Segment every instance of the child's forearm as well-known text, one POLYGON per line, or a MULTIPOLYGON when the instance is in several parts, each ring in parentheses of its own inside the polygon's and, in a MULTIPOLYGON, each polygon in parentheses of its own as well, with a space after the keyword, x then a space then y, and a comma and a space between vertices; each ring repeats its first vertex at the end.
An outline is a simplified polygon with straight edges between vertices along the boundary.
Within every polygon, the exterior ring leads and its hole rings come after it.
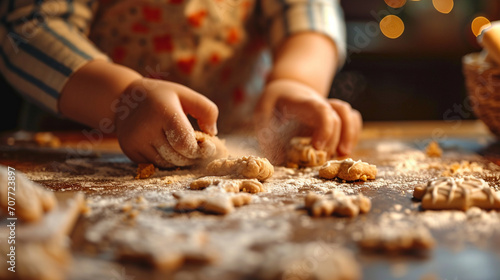
POLYGON ((76 121, 95 128, 106 126, 106 131, 112 125, 120 96, 132 82, 142 77, 140 74, 126 67, 102 60, 95 60, 90 62, 78 70, 68 81, 62 91, 58 103, 60 112, 65 116, 76 121))
POLYGON ((329 92, 331 83, 336 70, 338 61, 336 45, 332 40, 321 34, 312 32, 304 32, 292 36, 286 39, 281 46, 275 53, 274 64, 268 82, 279 79, 291 79, 306 84, 314 89, 323 96, 327 96, 329 92))

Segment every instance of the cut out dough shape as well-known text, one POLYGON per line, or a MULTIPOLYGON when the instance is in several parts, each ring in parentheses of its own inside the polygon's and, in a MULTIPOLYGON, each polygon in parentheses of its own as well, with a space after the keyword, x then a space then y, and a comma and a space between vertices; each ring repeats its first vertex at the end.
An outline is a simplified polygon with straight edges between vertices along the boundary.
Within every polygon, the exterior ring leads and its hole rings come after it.
POLYGON ((235 207, 239 207, 250 203, 252 199, 252 195, 245 193, 229 193, 223 192, 209 188, 208 188, 200 192, 178 192, 173 194, 177 201, 174 209, 181 212, 186 211, 192 211, 197 210, 205 213, 209 213, 225 215, 231 213, 235 207))
POLYGON ((352 280, 361 279, 361 268, 353 254, 350 250, 324 242, 296 243, 287 242, 282 244, 267 246, 262 259, 260 267, 255 271, 255 275, 248 279, 306 279, 329 280, 352 280))
POLYGON ((309 192, 305 198, 305 207, 308 211, 310 215, 315 217, 336 215, 346 217, 354 217, 362 213, 367 213, 371 208, 371 200, 361 194, 353 196, 348 196, 341 192, 329 192, 324 195, 309 192))
POLYGON ((207 239, 206 233, 202 232, 187 233, 163 232, 159 234, 141 231, 136 229, 126 229, 117 231, 112 241, 115 249, 115 258, 121 261, 146 264, 158 270, 169 271, 175 271, 186 263, 192 262, 194 263, 209 264, 217 261, 217 256, 215 252, 206 247, 207 239))
POLYGON ((228 177, 208 176, 194 180, 190 185, 190 189, 195 190, 201 190, 206 188, 210 186, 218 186, 227 192, 242 192, 255 193, 264 192, 265 189, 262 183, 255 179, 232 179, 228 177))
POLYGON ((466 210, 474 206, 487 210, 500 210, 500 195, 493 190, 484 180, 471 177, 459 178, 444 177, 430 181, 426 184, 416 186, 414 190, 414 198, 421 200, 422 209, 429 210, 466 210))
POLYGON ((331 160, 325 163, 319 170, 319 177, 326 179, 330 179, 339 178, 343 180, 350 181, 363 180, 361 181, 374 180, 377 174, 377 170, 376 166, 363 162, 359 160, 355 161, 349 158, 344 160, 331 160))
POLYGON ((411 231, 406 228, 397 229, 393 228, 371 227, 365 227, 363 231, 361 239, 357 242, 359 247, 364 250, 394 253, 394 254, 418 251, 425 251, 434 247, 435 241, 429 231, 425 228, 413 228, 411 231))

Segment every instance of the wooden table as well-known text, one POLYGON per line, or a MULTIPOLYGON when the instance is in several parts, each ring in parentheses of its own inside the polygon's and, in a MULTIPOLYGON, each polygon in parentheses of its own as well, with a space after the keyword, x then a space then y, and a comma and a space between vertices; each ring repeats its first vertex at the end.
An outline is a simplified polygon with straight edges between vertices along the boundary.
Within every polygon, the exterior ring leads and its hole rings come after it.
MULTIPOLYGON (((325 181, 318 178, 316 169, 294 170, 278 166, 272 180, 265 184, 267 192, 254 195, 254 202, 226 216, 207 215, 199 213, 178 213, 172 210, 174 203, 173 192, 187 189, 190 181, 203 173, 199 170, 184 169, 174 170, 160 170, 150 179, 134 180, 136 166, 120 153, 115 138, 105 138, 94 143, 89 150, 85 136, 81 132, 57 133, 64 145, 58 149, 38 147, 28 140, 14 142, 12 133, 3 135, 0 147, 0 164, 11 166, 26 173, 29 178, 57 192, 84 192, 91 212, 81 216, 71 236, 74 261, 69 276, 74 279, 107 278, 132 279, 176 277, 180 279, 237 279, 256 276, 266 251, 274 246, 311 243, 339 246, 354 253, 364 279, 500 279, 500 214, 496 212, 422 211, 418 202, 411 200, 414 186, 439 176, 453 163, 470 162, 456 176, 469 175, 484 179, 493 189, 500 190, 500 145, 479 121, 449 122, 404 122, 366 123, 361 142, 352 157, 377 165, 379 173, 376 181, 349 183, 338 181, 325 181), (175 271, 157 271, 147 266, 114 261, 114 238, 123 230, 135 231, 139 243, 151 234, 168 237, 180 232, 203 232, 213 253, 217 258, 215 265, 188 264, 175 271), (358 249, 355 241, 366 226, 391 227, 407 227, 422 226, 428 228, 437 242, 437 247, 425 254, 390 255, 364 252, 358 249), (373 207, 370 213, 350 219, 337 217, 311 218, 303 208, 304 195, 309 191, 324 192, 333 189, 352 194, 361 193, 372 199, 373 207), (428 158, 423 151, 430 140, 436 140, 444 150, 443 158, 428 158), (131 218, 130 209, 135 211, 131 218)), ((226 143, 233 155, 257 153, 254 139, 239 135, 229 135, 226 143)))

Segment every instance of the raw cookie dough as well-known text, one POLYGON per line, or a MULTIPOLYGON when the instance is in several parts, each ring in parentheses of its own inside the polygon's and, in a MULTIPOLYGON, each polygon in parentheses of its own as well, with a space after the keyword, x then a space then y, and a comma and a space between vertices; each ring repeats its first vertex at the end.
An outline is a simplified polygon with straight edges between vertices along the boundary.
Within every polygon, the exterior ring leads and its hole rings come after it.
MULTIPOLYGON (((50 280, 58 280, 67 279, 71 265, 73 259, 66 238, 60 238, 47 240, 43 242, 24 240, 15 244, 15 252, 16 256, 15 263, 15 272, 8 271, 10 265, 6 256, 0 264, 0 279, 27 279, 50 280)), ((0 245, 0 253, 4 256, 10 253, 10 245, 0 245)))
POLYGON ((182 167, 198 165, 204 165, 213 160, 227 156, 227 150, 224 141, 215 136, 211 136, 205 133, 199 131, 195 131, 195 137, 197 141, 198 148, 195 154, 192 158, 188 158, 179 154, 168 144, 162 145, 156 148, 158 152, 157 157, 156 165, 163 168, 167 168, 182 167))
POLYGON ((365 181, 375 179, 377 174, 377 170, 376 166, 363 162, 359 160, 355 161, 349 158, 344 160, 331 160, 327 162, 319 169, 319 177, 326 179, 332 179, 337 177, 343 180, 349 181, 353 181, 360 180, 365 181))
POLYGON ((155 172, 155 168, 153 164, 138 163, 137 173, 134 179, 144 179, 148 178, 154 174, 155 172))
POLYGON ((325 242, 310 242, 308 243, 284 243, 267 247, 261 262, 262 264, 249 279, 305 279, 328 280, 352 280, 361 279, 361 268, 351 251, 325 242))
POLYGON ((246 193, 236 193, 238 194, 223 192, 209 188, 208 188, 201 192, 178 192, 173 194, 177 201, 175 206, 175 210, 181 212, 198 210, 206 213, 221 214, 223 215, 231 213, 237 207, 249 204, 251 202, 252 196, 246 193))
POLYGON ((195 190, 201 190, 206 188, 210 186, 218 186, 227 192, 241 192, 255 193, 264 192, 265 190, 261 182, 255 179, 231 179, 227 177, 207 176, 194 180, 190 185, 190 189, 195 190))
POLYGON ((15 174, 15 187, 9 186, 8 181, 9 176, 8 169, 4 166, 0 166, 0 207, 2 212, 18 219, 33 222, 38 220, 43 216, 44 212, 47 212, 51 210, 55 207, 57 202, 54 194, 43 187, 27 179, 20 171, 14 170, 15 174), (8 202, 9 192, 13 193, 9 196, 15 199, 15 205, 11 207, 15 209, 14 215, 10 215, 9 205, 8 202))
POLYGON ((216 136, 211 136, 205 133, 199 131, 195 131, 195 136, 197 141, 200 148, 201 159, 209 163, 209 161, 227 156, 227 149, 223 140, 221 140, 216 136))
POLYGON ((363 249, 363 250, 385 252, 396 254, 401 253, 407 253, 419 251, 425 251, 433 248, 435 244, 434 238, 426 228, 414 228, 410 231, 406 228, 384 228, 376 226, 377 227, 364 227, 363 233, 361 239, 357 242, 359 247, 363 249))
POLYGON ((231 175, 235 177, 242 177, 250 179, 256 179, 260 181, 264 181, 273 175, 274 171, 274 167, 266 158, 262 158, 254 156, 246 156, 234 159, 224 158, 215 160, 209 163, 206 169, 208 174, 214 176, 220 176, 231 175))
POLYGON ((175 271, 186 263, 210 264, 216 261, 217 257, 215 252, 206 247, 207 239, 206 233, 202 232, 186 233, 178 233, 172 232, 165 238, 165 232, 161 235, 156 234, 135 229, 125 229, 117 232, 112 241, 115 246, 115 258, 121 261, 146 264, 158 270, 169 271, 175 271))
POLYGON ((466 210, 471 207, 475 206, 487 210, 500 210, 500 195, 490 188, 484 180, 471 177, 457 178, 447 177, 443 177, 438 179, 430 181, 426 184, 416 186, 414 190, 414 198, 422 201, 421 207, 425 210, 466 210))
POLYGON ((361 194, 353 196, 347 196, 341 192, 329 192, 324 195, 317 194, 309 191, 305 198, 305 207, 308 211, 310 215, 315 217, 336 215, 346 217, 354 217, 361 213, 367 213, 371 208, 371 200, 361 194))
POLYGON ((327 159, 327 155, 326 151, 315 150, 311 144, 311 137, 296 137, 291 139, 287 154, 287 166, 292 168, 303 167, 311 167, 323 165, 327 159))

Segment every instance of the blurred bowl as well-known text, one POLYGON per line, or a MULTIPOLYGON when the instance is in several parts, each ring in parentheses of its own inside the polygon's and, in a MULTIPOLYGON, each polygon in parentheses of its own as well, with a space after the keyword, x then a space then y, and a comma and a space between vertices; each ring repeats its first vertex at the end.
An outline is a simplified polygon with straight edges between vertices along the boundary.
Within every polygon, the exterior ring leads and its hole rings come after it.
POLYGON ((466 84, 467 92, 470 99, 474 112, 478 118, 482 120, 495 135, 500 139, 500 66, 487 61, 484 54, 480 53, 470 53, 472 54, 465 55, 462 60, 466 84))

